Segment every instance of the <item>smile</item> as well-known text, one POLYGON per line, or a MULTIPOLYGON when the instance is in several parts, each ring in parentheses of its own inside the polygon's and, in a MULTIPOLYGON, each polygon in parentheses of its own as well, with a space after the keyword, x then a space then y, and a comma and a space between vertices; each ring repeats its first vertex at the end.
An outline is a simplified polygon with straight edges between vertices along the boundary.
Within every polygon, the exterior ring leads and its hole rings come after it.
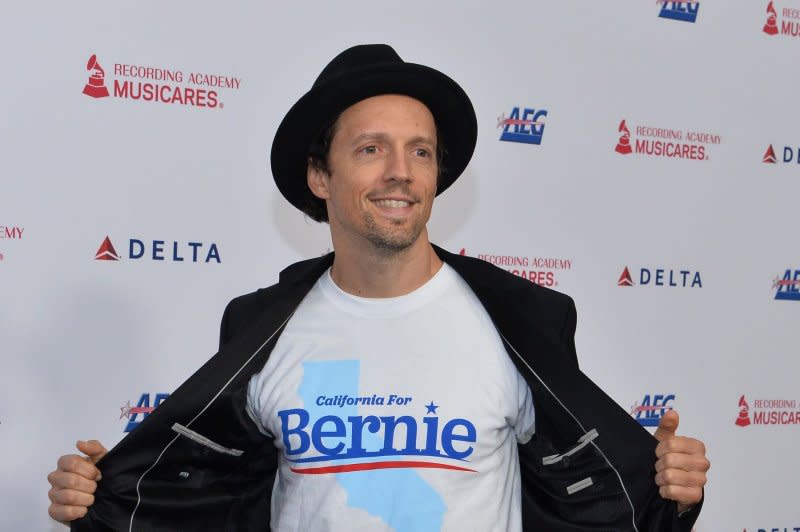
POLYGON ((378 200, 372 200, 375 204, 382 207, 395 208, 402 208, 412 206, 410 201, 390 199, 380 199, 378 200))

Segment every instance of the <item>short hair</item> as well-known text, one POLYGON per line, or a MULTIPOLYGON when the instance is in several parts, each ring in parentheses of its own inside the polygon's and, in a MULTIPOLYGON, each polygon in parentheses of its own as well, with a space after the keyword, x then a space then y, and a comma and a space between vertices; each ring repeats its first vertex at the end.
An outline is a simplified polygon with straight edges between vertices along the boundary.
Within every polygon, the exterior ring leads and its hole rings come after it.
MULTIPOLYGON (((340 113, 322 127, 320 132, 314 139, 308 149, 308 163, 317 170, 323 172, 327 175, 331 175, 328 159, 331 144, 339 125, 340 113)), ((324 200, 316 196, 309 190, 301 211, 317 222, 329 222, 326 204, 324 200)), ((434 117, 434 123, 436 132, 437 187, 444 170, 442 163, 445 151, 439 128, 434 117)))

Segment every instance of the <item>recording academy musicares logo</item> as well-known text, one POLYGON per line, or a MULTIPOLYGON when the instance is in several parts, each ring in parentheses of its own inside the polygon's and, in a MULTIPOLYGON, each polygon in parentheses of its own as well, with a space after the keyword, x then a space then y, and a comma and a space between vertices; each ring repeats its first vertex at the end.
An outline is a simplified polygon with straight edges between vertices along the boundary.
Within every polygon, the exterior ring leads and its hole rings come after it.
MULTIPOLYGON (((222 263, 218 245, 214 242, 191 241, 145 240, 138 238, 128 238, 127 259, 134 260, 174 262, 211 263, 222 263)), ((106 236, 95 253, 94 260, 103 261, 118 261, 123 258, 117 251, 109 236, 106 236)))
POLYGON ((746 427, 752 425, 776 425, 780 426, 791 425, 800 425, 800 411, 797 400, 793 399, 757 399, 752 401, 752 408, 744 394, 740 396, 738 403, 738 414, 734 422, 738 427, 746 427))
POLYGON ((800 8, 796 7, 783 7, 779 10, 776 9, 774 0, 770 0, 766 8, 766 20, 762 29, 763 33, 772 36, 780 35, 788 37, 796 37, 800 36, 800 8))
POLYGON ((222 109, 226 106, 221 97, 241 88, 242 78, 230 75, 192 70, 184 70, 168 67, 114 62, 110 68, 103 68, 96 54, 91 54, 85 67, 89 74, 81 93, 96 99, 111 97, 123 100, 131 100, 178 105, 199 108, 222 109))
MULTIPOLYGON (((489 253, 480 253, 472 256, 504 269, 509 272, 539 285, 551 288, 559 286, 559 282, 565 271, 572 270, 572 259, 547 257, 532 255, 512 255, 489 253)), ((468 255, 465 247, 458 253, 463 256, 468 255)))
POLYGON ((713 146, 721 144, 722 140, 720 135, 712 133, 687 129, 686 130, 642 125, 629 126, 626 119, 622 119, 617 128, 619 134, 615 149, 617 153, 624 155, 636 154, 645 156, 675 158, 700 161, 709 159, 709 152, 713 146), (634 135, 632 136, 631 129, 633 129, 634 135))
MULTIPOLYGON (((0 225, 0 240, 4 241, 3 244, 8 240, 22 240, 25 229, 24 227, 15 225, 0 225)), ((3 251, 0 249, 0 262, 4 261, 6 257, 3 251)))

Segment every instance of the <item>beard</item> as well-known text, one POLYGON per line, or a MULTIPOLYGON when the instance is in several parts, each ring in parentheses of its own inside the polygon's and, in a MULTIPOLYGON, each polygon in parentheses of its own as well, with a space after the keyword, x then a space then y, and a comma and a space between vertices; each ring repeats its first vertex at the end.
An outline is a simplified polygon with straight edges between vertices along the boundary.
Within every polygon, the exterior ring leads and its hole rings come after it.
POLYGON ((391 226, 381 226, 375 221, 374 217, 368 214, 364 219, 366 231, 364 236, 369 243, 382 254, 387 255, 391 255, 404 251, 417 241, 425 226, 425 221, 420 218, 412 221, 410 226, 406 226, 401 222, 392 222, 391 226))

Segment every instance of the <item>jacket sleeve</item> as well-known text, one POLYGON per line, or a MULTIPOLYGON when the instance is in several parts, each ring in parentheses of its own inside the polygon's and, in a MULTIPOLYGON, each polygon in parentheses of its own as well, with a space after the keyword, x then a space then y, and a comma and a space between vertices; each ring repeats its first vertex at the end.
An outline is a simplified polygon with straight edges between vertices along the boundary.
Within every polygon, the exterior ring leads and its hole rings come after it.
POLYGON ((574 337, 575 337, 577 318, 576 308, 573 299, 568 297, 568 303, 560 335, 560 340, 566 354, 570 355, 570 361, 576 368, 579 366, 574 337))

